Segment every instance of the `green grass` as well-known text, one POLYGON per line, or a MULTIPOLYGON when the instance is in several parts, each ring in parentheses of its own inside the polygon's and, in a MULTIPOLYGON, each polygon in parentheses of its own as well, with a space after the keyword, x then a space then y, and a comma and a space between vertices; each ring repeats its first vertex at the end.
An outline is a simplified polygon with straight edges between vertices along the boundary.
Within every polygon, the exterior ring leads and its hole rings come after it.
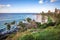
POLYGON ((41 31, 27 35, 27 34, 17 39, 20 40, 60 40, 60 29, 57 29, 53 27, 48 27, 50 28, 47 28, 41 31))
POLYGON ((45 29, 44 31, 42 31, 35 34, 34 36, 36 40, 60 40, 60 31, 58 29, 45 29), (36 34, 38 34, 37 36, 36 34), (35 36, 36 35, 36 36, 35 36))

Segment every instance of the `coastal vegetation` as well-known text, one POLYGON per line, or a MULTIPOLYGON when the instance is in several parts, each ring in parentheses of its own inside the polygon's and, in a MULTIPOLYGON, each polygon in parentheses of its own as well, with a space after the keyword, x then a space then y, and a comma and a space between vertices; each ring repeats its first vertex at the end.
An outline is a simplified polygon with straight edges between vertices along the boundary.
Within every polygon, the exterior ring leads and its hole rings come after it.
POLYGON ((6 24, 3 24, 7 26, 7 30, 10 30, 12 26, 10 25, 15 25, 19 30, 12 32, 14 33, 9 34, 9 36, 5 39, 8 40, 60 40, 60 13, 57 13, 55 9, 55 12, 52 12, 48 11, 48 13, 41 12, 43 13, 40 14, 44 16, 43 17, 42 19, 44 20, 44 17, 47 16, 48 18, 47 17, 47 22, 42 21, 45 23, 37 22, 33 19, 29 18, 27 18, 26 17, 25 22, 21 21, 17 23, 15 22, 17 21, 14 21, 10 23, 4 23, 6 24))

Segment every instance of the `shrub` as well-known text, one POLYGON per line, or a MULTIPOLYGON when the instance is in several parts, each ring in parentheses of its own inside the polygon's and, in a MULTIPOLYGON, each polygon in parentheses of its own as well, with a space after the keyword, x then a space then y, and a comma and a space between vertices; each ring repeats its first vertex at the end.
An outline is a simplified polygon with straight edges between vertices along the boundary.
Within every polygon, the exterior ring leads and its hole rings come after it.
POLYGON ((36 40, 60 40, 60 31, 57 29, 55 29, 51 28, 53 29, 48 28, 50 29, 45 29, 45 30, 39 33, 38 34, 40 35, 36 36, 36 40))
POLYGON ((35 40, 33 36, 34 35, 26 35, 22 37, 18 40, 35 40))
POLYGON ((60 40, 60 29, 57 29, 53 27, 49 27, 45 29, 43 29, 43 30, 39 32, 33 33, 30 35, 31 34, 27 35, 26 35, 19 39, 20 40, 60 40))
POLYGON ((41 29, 46 28, 48 27, 47 23, 45 23, 41 25, 40 28, 43 28, 41 29))
POLYGON ((42 27, 41 26, 41 23, 37 22, 36 23, 38 28, 42 27))
POLYGON ((60 29, 60 24, 55 27, 56 29, 60 29))

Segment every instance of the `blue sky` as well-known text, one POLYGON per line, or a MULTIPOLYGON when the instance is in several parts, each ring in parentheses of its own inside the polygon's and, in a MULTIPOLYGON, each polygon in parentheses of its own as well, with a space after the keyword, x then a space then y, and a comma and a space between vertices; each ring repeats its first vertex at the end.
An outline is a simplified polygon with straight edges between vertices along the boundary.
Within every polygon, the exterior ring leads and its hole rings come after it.
POLYGON ((40 13, 42 11, 47 12, 49 10, 54 11, 54 8, 59 8, 60 10, 60 0, 0 0, 0 13, 40 13))

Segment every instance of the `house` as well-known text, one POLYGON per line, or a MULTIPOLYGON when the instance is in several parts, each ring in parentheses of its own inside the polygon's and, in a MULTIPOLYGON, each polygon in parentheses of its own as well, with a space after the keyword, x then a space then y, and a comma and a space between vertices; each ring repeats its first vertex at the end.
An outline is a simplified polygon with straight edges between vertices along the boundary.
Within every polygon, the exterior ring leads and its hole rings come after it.
POLYGON ((36 22, 40 22, 42 24, 47 22, 48 17, 46 16, 40 15, 42 14, 37 14, 36 17, 36 22))

